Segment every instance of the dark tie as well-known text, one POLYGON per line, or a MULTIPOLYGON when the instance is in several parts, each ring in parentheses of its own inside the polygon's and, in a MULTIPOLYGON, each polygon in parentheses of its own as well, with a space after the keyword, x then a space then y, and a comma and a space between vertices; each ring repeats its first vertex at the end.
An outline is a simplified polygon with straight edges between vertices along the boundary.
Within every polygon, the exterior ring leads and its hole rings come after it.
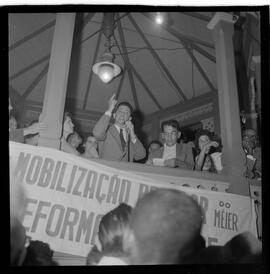
POLYGON ((123 152, 125 149, 126 144, 123 134, 123 129, 120 129, 120 138, 123 152))

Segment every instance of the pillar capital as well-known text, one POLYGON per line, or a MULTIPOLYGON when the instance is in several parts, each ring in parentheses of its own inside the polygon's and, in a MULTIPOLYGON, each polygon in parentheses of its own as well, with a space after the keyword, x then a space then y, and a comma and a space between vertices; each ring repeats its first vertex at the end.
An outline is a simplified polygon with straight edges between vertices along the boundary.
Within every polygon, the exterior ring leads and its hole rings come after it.
POLYGON ((238 20, 238 16, 234 15, 224 12, 217 12, 208 24, 207 27, 208 29, 212 30, 216 27, 219 22, 224 22, 233 24, 238 20))

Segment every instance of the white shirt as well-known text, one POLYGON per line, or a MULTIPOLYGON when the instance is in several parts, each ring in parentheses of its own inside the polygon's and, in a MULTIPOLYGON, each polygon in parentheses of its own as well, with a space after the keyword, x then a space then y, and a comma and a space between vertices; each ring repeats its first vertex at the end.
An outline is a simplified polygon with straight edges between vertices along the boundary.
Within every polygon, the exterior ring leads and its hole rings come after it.
POLYGON ((172 146, 167 146, 165 143, 164 146, 163 157, 161 157, 165 160, 169 159, 176 158, 176 144, 172 146))

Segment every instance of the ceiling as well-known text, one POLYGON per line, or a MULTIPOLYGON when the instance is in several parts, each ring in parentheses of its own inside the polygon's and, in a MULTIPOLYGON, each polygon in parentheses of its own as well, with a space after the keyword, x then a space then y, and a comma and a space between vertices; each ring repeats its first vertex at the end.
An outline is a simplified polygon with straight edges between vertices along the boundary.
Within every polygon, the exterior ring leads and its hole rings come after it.
MULTIPOLYGON (((184 102, 217 89, 217 83, 214 46, 211 31, 207 29, 207 24, 214 14, 210 12, 173 12, 167 13, 168 19, 167 23, 161 26, 154 23, 153 18, 154 13, 121 13, 115 13, 114 20, 114 35, 111 40, 113 45, 111 50, 115 57, 114 61, 122 68, 122 73, 111 82, 107 84, 103 83, 91 70, 94 63, 98 62, 104 50, 105 37, 102 30, 103 13, 77 13, 67 93, 67 98, 71 108, 75 110, 86 111, 104 112, 107 108, 107 103, 112 94, 116 93, 119 101, 128 101, 145 116, 184 102)), ((10 89, 15 93, 20 102, 27 102, 42 103, 46 84, 47 73, 56 17, 57 13, 9 13, 9 81, 10 89)))

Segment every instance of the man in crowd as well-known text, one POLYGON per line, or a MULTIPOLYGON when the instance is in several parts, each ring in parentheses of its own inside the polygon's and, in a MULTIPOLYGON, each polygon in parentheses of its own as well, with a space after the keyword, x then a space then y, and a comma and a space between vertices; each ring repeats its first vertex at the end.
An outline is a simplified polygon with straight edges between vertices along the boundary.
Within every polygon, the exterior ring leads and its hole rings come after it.
MULTIPOLYGON (((202 212, 197 202, 183 192, 171 189, 157 189, 159 190, 149 192, 138 201, 131 215, 130 222, 130 228, 126 233, 124 243, 124 248, 130 255, 130 260, 131 264, 170 264, 183 263, 197 252, 201 243, 201 238, 200 234, 202 223, 202 212)), ((202 244, 201 248, 205 247, 202 244)))
POLYGON ((74 131, 73 133, 69 134, 67 138, 67 142, 75 149, 77 150, 77 149, 82 142, 82 138, 81 137, 78 133, 74 131))
MULTIPOLYGON (((9 124, 9 140, 12 141, 22 143, 24 143, 24 136, 28 135, 29 134, 34 134, 38 133, 46 127, 44 124, 36 122, 37 123, 34 123, 28 127, 24 128, 15 128, 9 124)), ((13 108, 10 101, 10 97, 9 100, 9 116, 13 108)))
POLYGON ((108 109, 105 113, 99 120, 96 124, 93 130, 93 134, 95 138, 99 141, 99 152, 102 159, 110 160, 125 161, 131 162, 134 160, 139 160, 145 157, 146 153, 144 148, 142 144, 139 140, 134 131, 134 126, 131 120, 132 110, 132 106, 127 102, 122 102, 118 104, 115 98, 115 94, 109 99, 108 109), (110 125, 111 115, 114 119, 114 124, 110 125))
POLYGON ((258 145, 257 139, 258 140, 256 131, 252 129, 245 129, 243 132, 242 136, 242 140, 243 148, 246 154, 247 160, 247 164, 246 162, 247 168, 245 176, 250 179, 256 178, 260 178, 261 176, 261 149, 258 145))
POLYGON ((192 147, 188 144, 180 143, 178 145, 177 140, 181 137, 181 133, 179 129, 179 123, 175 120, 169 120, 162 123, 162 138, 165 142, 163 147, 154 151, 149 155, 148 159, 147 164, 158 165, 168 167, 172 167, 172 168, 176 167, 188 169, 194 169, 194 159, 192 151, 192 147))

